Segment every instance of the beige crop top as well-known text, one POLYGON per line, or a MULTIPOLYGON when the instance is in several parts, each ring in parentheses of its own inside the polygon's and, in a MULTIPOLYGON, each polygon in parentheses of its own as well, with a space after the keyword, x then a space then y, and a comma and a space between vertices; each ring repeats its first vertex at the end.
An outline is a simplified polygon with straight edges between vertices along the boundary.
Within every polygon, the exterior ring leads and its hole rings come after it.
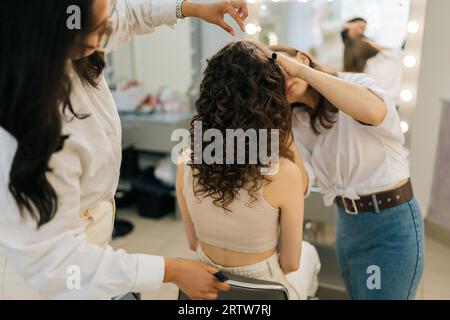
POLYGON ((280 210, 274 208, 263 199, 263 187, 258 191, 257 200, 250 204, 250 196, 246 190, 239 191, 238 198, 228 207, 232 212, 227 212, 222 208, 214 205, 212 198, 196 198, 193 191, 193 179, 191 168, 185 164, 184 175, 184 186, 183 191, 186 201, 189 213, 194 225, 198 239, 205 244, 232 251, 246 253, 260 253, 268 251, 276 247, 278 243, 279 233, 279 222, 280 210))

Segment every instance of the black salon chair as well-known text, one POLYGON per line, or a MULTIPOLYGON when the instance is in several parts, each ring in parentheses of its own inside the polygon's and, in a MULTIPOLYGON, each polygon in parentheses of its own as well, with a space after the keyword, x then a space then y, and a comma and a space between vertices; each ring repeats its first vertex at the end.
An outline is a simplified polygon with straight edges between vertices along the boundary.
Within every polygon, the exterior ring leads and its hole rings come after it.
MULTIPOLYGON (((253 301, 260 300, 264 301, 273 300, 288 300, 289 296, 287 288, 279 283, 259 280, 223 273, 229 279, 228 282, 230 286, 230 290, 227 292, 219 292, 218 296, 218 300, 242 300, 253 301)), ((178 300, 190 300, 180 289, 178 300)))

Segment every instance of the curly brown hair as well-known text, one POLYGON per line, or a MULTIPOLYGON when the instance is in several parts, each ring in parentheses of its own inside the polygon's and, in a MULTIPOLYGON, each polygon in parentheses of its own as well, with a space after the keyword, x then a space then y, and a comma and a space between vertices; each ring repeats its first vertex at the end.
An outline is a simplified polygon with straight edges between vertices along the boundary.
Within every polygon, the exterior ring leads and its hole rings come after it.
MULTIPOLYGON (((261 150, 260 137, 258 137, 258 155, 256 164, 250 164, 249 141, 245 139, 245 164, 226 164, 225 153, 218 156, 223 156, 223 164, 215 163, 211 165, 205 164, 195 164, 193 154, 190 166, 193 173, 194 182, 193 187, 196 197, 211 197, 215 205, 229 212, 228 207, 236 198, 242 189, 246 190, 249 194, 252 202, 256 200, 256 193, 261 187, 261 182, 267 180, 270 184, 270 179, 261 174, 261 169, 271 166, 264 163, 261 158, 261 154, 272 155, 270 136, 271 130, 279 130, 279 147, 278 156, 294 161, 294 156, 289 149, 292 142, 291 125, 292 110, 286 98, 286 82, 283 72, 274 59, 270 58, 271 52, 259 44, 248 41, 240 41, 228 44, 212 57, 204 73, 204 77, 200 87, 200 95, 195 105, 198 114, 193 118, 190 131, 191 135, 191 147, 194 151, 194 131, 195 123, 201 121, 203 134, 210 129, 219 130, 225 137, 227 129, 237 130, 241 129, 245 131, 251 129, 259 130, 267 129, 269 141, 266 144, 266 150, 261 150)), ((208 143, 202 141, 202 151, 208 143)), ((237 148, 235 143, 235 153, 237 148)))
MULTIPOLYGON (((320 94, 319 98, 319 102, 316 108, 312 109, 301 104, 295 104, 291 106, 294 108, 298 108, 307 113, 309 116, 311 128, 316 135, 320 135, 322 128, 331 129, 336 121, 336 114, 338 113, 338 109, 329 102, 324 96, 320 94)), ((275 46, 271 46, 270 49, 275 52, 280 52, 285 53, 291 57, 297 58, 298 54, 300 53, 308 58, 310 62, 310 67, 321 72, 327 73, 337 77, 337 73, 327 70, 322 66, 316 62, 307 54, 301 51, 289 46, 285 45, 277 45, 275 46)))

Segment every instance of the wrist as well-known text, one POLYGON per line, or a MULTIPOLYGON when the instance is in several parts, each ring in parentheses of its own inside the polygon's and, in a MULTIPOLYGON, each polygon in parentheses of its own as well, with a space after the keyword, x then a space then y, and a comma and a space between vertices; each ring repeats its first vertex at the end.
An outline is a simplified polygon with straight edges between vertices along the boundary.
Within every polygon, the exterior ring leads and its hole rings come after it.
POLYGON ((308 74, 308 72, 312 70, 312 68, 304 64, 300 64, 297 69, 297 71, 296 76, 301 79, 305 81, 308 74))
POLYGON ((190 1, 186 0, 182 3, 181 7, 182 9, 182 13, 184 17, 197 17, 197 15, 199 4, 195 3, 191 3, 190 1))
POLYGON ((163 282, 166 283, 174 283, 176 280, 176 276, 178 273, 177 268, 178 270, 179 264, 179 259, 169 258, 165 258, 165 269, 163 282))

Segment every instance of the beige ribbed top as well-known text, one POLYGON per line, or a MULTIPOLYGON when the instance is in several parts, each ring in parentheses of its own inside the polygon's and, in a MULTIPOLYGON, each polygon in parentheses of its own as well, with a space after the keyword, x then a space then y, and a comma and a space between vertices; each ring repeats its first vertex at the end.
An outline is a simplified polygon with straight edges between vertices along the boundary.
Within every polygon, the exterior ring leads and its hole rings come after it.
POLYGON ((280 210, 273 207, 264 200, 263 195, 263 188, 261 188, 256 196, 258 200, 251 202, 250 196, 246 190, 241 190, 238 195, 238 198, 229 206, 230 212, 225 211, 224 209, 213 204, 213 198, 196 198, 193 189, 193 178, 191 168, 185 164, 184 177, 184 194, 189 212, 191 217, 198 237, 201 242, 220 248, 232 251, 246 253, 261 253, 272 249, 277 246, 279 235, 279 222, 280 210))

